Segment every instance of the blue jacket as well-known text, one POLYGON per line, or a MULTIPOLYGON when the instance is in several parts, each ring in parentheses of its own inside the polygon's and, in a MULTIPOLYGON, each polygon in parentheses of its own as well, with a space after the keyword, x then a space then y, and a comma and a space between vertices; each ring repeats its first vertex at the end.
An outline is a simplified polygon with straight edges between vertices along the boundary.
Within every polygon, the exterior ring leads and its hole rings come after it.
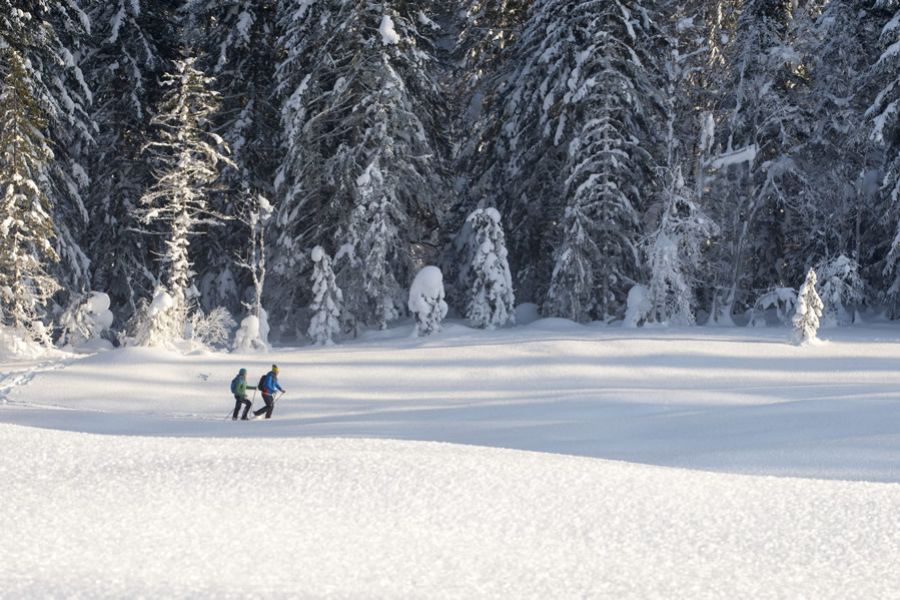
POLYGON ((262 391, 263 393, 272 394, 275 390, 281 391, 285 391, 281 387, 278 382, 277 377, 274 372, 270 371, 266 375, 263 382, 262 391))

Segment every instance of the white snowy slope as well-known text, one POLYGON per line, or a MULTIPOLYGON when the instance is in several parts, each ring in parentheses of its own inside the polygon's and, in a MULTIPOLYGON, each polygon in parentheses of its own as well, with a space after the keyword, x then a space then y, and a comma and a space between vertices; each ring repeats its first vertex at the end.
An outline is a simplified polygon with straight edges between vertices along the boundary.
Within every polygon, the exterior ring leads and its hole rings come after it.
POLYGON ((438 336, 412 340, 409 325, 337 347, 286 349, 263 355, 201 354, 182 356, 152 349, 118 350, 85 357, 58 355, 39 362, 0 363, 0 506, 0 598, 64 597, 605 598, 900 598, 900 328, 883 324, 826 331, 824 343, 802 348, 790 345, 788 329, 625 330, 545 320, 488 333, 451 324, 438 336), (244 366, 253 383, 274 361, 281 365, 281 383, 287 390, 271 421, 231 422, 228 382, 244 366))
POLYGON ((328 348, 308 347, 259 355, 209 354, 182 356, 148 348, 113 351, 81 359, 61 369, 45 369, 29 377, 28 386, 13 386, 0 406, 0 422, 97 433, 178 436, 265 437, 353 437, 436 441, 559 453, 739 473, 900 482, 900 329, 890 323, 822 331, 829 341, 802 349, 789 343, 790 331, 782 328, 637 330, 578 326, 562 320, 542 320, 530 325, 484 333, 450 323, 441 335, 411 340, 409 326, 374 335, 365 341, 328 348), (234 405, 227 386, 240 367, 248 367, 252 385, 274 361, 281 366, 281 383, 288 393, 278 401, 272 422, 233 423, 225 418, 234 405))
POLYGON ((900 485, 773 478, 707 473, 537 453, 415 442, 325 439, 202 439, 95 435, 0 425, 3 526, 0 530, 0 597, 157 598, 203 597, 464 598, 891 598, 900 588, 900 485))

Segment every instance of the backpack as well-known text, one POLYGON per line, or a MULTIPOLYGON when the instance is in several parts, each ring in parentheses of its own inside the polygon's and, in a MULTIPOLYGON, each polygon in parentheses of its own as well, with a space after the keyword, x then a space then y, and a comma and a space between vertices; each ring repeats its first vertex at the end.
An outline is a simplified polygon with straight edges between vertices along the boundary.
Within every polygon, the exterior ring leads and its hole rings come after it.
POLYGON ((232 395, 237 393, 237 388, 240 378, 240 376, 236 376, 232 381, 230 387, 232 395))
POLYGON ((257 389, 261 392, 262 392, 266 389, 265 386, 265 382, 267 378, 268 374, 264 374, 259 380, 257 389))

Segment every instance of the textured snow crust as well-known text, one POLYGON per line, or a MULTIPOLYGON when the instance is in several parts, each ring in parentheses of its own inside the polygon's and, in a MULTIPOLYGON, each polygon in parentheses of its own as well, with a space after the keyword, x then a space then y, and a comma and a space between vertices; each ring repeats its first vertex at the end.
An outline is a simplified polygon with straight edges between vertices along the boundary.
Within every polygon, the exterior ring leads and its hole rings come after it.
POLYGON ((428 443, 328 439, 175 439, 93 435, 0 425, 4 451, 0 466, 5 512, 0 537, 0 597, 298 597, 561 598, 892 597, 900 587, 900 485, 770 478, 696 472, 555 455, 428 443))

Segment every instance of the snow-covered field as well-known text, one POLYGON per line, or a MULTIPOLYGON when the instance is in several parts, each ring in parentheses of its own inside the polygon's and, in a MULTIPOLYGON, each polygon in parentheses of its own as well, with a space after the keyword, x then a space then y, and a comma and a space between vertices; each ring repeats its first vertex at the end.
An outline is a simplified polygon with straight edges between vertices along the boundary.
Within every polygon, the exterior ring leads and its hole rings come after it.
POLYGON ((787 329, 624 329, 545 320, 495 332, 474 332, 457 324, 427 340, 409 339, 409 327, 371 335, 362 341, 329 348, 284 349, 269 355, 199 354, 185 357, 145 348, 0 366, 0 477, 5 523, 0 530, 0 597, 252 596, 267 597, 811 597, 900 598, 900 327, 886 323, 820 332, 829 341, 803 349, 787 344, 787 329), (286 393, 270 421, 231 422, 228 382, 242 365, 254 380, 277 361, 286 393))

